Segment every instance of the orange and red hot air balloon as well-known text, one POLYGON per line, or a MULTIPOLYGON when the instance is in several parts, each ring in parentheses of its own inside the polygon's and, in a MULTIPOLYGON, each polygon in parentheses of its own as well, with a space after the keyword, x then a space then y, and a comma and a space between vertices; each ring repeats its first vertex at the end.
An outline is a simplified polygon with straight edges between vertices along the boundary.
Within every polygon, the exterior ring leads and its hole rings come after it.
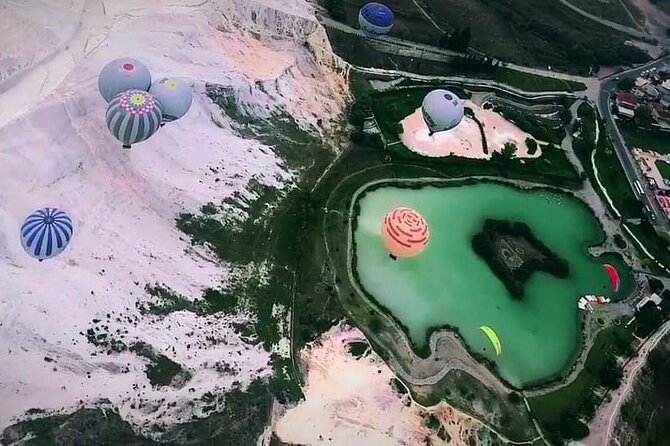
POLYGON ((391 209, 384 217, 381 230, 385 245, 389 252, 392 259, 418 256, 427 246, 429 239, 429 228, 424 218, 416 211, 410 208, 402 207, 391 209))

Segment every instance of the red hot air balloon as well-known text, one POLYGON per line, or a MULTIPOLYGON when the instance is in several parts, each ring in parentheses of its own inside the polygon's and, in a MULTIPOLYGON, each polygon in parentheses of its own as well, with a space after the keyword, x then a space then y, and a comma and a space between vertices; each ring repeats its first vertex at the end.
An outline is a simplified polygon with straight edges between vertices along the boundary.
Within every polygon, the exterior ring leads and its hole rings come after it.
POLYGON ((425 220, 419 213, 412 209, 404 207, 401 207, 390 210, 384 217, 381 229, 382 234, 385 245, 393 259, 400 258, 414 257, 421 253, 427 246, 429 239, 429 228, 425 220))
POLYGON ((609 264, 605 264, 603 265, 609 277, 612 288, 615 293, 618 292, 620 284, 620 280, 619 275, 616 269, 616 268, 609 264))

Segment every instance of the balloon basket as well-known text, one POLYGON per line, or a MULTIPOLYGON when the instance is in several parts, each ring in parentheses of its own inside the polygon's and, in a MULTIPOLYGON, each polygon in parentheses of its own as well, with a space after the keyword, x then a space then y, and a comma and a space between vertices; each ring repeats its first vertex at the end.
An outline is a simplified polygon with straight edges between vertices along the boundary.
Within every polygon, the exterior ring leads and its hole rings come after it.
POLYGON ((124 149, 131 149, 131 145, 125 145, 125 144, 121 147, 124 149))
POLYGON ((394 261, 398 260, 397 259, 397 257, 392 254, 389 254, 389 257, 394 261))

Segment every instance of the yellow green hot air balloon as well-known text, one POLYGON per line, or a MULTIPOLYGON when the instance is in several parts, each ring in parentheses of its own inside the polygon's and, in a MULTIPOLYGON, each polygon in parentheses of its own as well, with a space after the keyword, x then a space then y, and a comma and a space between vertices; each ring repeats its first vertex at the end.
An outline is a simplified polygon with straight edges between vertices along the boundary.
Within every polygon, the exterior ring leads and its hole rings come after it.
POLYGON ((495 332, 491 327, 485 325, 480 327, 480 328, 492 343, 496 352, 496 356, 500 355, 502 351, 502 346, 501 342, 499 338, 495 332))

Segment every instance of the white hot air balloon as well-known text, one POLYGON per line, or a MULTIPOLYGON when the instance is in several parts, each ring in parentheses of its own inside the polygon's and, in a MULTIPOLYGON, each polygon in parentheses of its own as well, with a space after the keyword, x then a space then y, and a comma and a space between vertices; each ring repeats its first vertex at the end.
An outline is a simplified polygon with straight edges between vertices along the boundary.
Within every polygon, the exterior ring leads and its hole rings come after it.
POLYGON ((455 127, 460 123, 464 116, 464 101, 459 98, 456 94, 444 89, 437 89, 428 93, 424 99, 421 108, 423 117, 429 129, 431 135, 434 133, 449 130, 455 127))

